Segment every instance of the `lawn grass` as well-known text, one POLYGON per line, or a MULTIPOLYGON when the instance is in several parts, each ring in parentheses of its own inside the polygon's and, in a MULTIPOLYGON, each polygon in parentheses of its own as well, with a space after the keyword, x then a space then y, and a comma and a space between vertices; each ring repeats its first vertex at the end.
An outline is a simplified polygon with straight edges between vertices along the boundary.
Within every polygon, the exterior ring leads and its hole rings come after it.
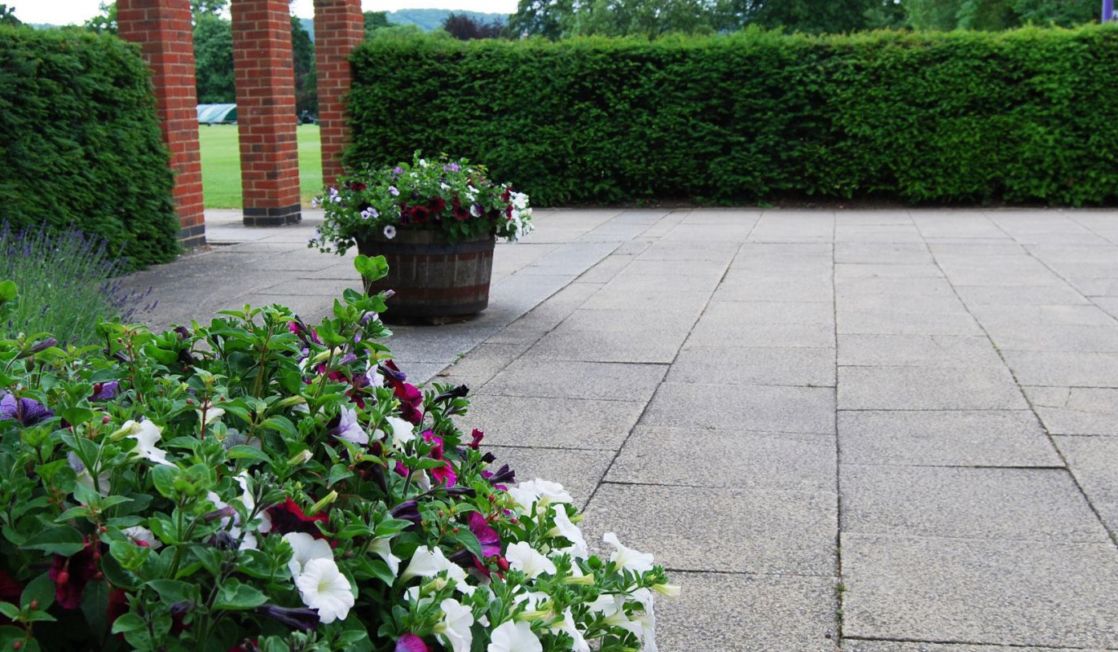
MULTIPOLYGON (((240 168, 237 127, 233 125, 201 125, 199 131, 205 208, 238 208, 242 207, 240 168)), ((297 129, 301 194, 303 206, 308 206, 312 197, 322 191, 320 134, 318 125, 300 125, 297 129)))

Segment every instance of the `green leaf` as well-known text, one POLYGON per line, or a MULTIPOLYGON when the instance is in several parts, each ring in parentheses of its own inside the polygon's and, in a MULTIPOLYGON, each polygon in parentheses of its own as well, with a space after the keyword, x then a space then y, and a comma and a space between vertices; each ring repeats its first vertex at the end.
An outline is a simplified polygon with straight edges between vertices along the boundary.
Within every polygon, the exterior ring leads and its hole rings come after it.
POLYGON ((287 438, 294 439, 298 437, 298 431, 292 422, 286 417, 279 415, 274 415, 264 420, 260 425, 260 427, 278 432, 287 438))
POLYGON ((18 295, 18 287, 14 281, 8 280, 0 281, 0 302, 11 301, 15 300, 18 295))
POLYGON ((77 425, 85 423, 93 418, 95 414, 93 410, 81 407, 71 407, 66 409, 62 410, 61 415, 66 421, 72 425, 77 425))
POLYGON ((371 257, 364 255, 358 255, 354 261, 354 267, 363 278, 368 281, 377 281, 387 276, 388 272, 388 264, 385 257, 382 255, 371 257))
POLYGON ((47 610, 53 604, 55 597, 55 587, 47 572, 44 572, 27 584, 21 595, 20 602, 23 608, 30 608, 32 601, 36 602, 35 609, 47 610))
POLYGON ((349 470, 344 464, 334 464, 331 468, 328 474, 327 481, 327 487, 331 487, 336 483, 354 476, 354 473, 349 470))
POLYGON ((20 546, 25 549, 36 550, 68 557, 75 554, 84 548, 84 541, 81 533, 75 528, 68 526, 61 526, 43 530, 30 537, 20 546))
POLYGON ((261 605, 267 601, 267 596, 259 590, 254 587, 241 583, 234 579, 230 579, 220 589, 214 604, 214 609, 221 610, 238 611, 252 609, 261 605))
POLYGON ((19 620, 20 614, 20 609, 16 605, 6 602, 0 602, 0 614, 1 614, 10 620, 15 621, 19 620))
POLYGON ((182 581, 166 579, 158 579, 147 582, 147 586, 151 588, 158 593, 163 602, 170 604, 192 600, 194 596, 194 585, 182 581))
POLYGON ((146 627, 145 621, 135 614, 131 613, 125 613, 117 618, 113 623, 111 630, 111 634, 120 634, 140 630, 146 627))
POLYGON ((174 485, 179 472, 178 467, 163 465, 157 465, 151 472, 151 477, 157 491, 166 498, 170 499, 174 499, 177 494, 174 485))
POLYGON ((268 454, 257 448, 246 445, 236 445, 229 449, 228 454, 229 459, 238 460, 244 459, 247 460, 260 461, 270 463, 271 459, 268 454))

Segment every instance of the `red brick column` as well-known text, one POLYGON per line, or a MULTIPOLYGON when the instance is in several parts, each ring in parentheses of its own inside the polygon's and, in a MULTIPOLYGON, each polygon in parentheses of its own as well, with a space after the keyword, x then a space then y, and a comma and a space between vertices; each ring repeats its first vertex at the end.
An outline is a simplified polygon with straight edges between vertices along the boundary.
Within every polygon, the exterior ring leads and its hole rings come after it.
POLYGON ((118 32, 121 37, 140 45, 145 59, 152 71, 152 78, 163 137, 170 153, 170 163, 175 176, 173 194, 180 227, 180 241, 187 246, 205 244, 204 215, 196 104, 195 67, 193 48, 190 0, 117 0, 118 32))
POLYGON ((244 223, 250 226, 273 226, 297 222, 301 219, 290 17, 288 0, 232 0, 231 5, 236 95, 237 99, 244 223))
POLYGON ((345 112, 345 101, 351 85, 351 68, 348 58, 351 52, 364 39, 364 22, 360 0, 314 0, 317 85, 323 178, 324 186, 331 186, 342 171, 341 156, 349 138, 345 112))

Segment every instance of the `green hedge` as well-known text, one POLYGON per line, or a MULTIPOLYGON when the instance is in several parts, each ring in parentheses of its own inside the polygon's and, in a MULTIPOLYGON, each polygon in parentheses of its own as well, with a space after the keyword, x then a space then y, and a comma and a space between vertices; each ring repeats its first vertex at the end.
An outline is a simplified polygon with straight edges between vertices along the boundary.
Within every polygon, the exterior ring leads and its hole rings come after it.
POLYGON ((25 28, 0 28, 0 220, 19 226, 46 223, 58 228, 71 227, 106 238, 115 253, 125 255, 134 267, 168 260, 178 252, 178 225, 171 196, 172 178, 157 119, 148 71, 136 48, 112 36, 98 36, 74 30, 37 31, 25 28))
POLYGON ((1028 202, 1077 205, 1114 203, 1118 197, 1118 28, 1093 26, 1074 30, 1028 28, 1010 32, 897 33, 885 32, 829 37, 788 36, 754 30, 726 37, 658 40, 476 41, 389 39, 368 41, 353 54, 356 79, 350 102, 355 139, 346 159, 351 166, 407 160, 415 149, 467 157, 488 165, 496 177, 516 182, 538 205, 678 199, 719 202, 813 196, 898 198, 913 203, 1028 202))

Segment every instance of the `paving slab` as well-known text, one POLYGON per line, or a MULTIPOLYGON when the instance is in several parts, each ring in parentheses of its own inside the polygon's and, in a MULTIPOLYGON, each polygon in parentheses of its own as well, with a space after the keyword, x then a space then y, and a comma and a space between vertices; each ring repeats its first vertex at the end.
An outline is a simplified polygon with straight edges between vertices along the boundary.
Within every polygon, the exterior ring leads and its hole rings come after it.
POLYGON ((1118 552, 1112 543, 1080 544, 878 536, 842 534, 844 635, 857 638, 968 642, 1025 646, 1108 648, 1118 646, 1118 594, 1113 590, 1118 580, 1118 552))
POLYGON ((482 387, 484 393, 511 396, 554 398, 574 398, 625 401, 647 401, 667 371, 667 364, 624 364, 543 360, 522 358, 510 364, 482 387))
POLYGON ((682 594, 677 598, 659 600, 656 604, 658 649, 666 651, 687 651, 754 652, 760 650, 795 650, 799 652, 835 652, 837 648, 834 579, 828 578, 674 572, 671 580, 681 586, 682 594))
POLYGON ((690 427, 705 429, 734 429, 775 432, 834 434, 834 390, 829 388, 766 386, 733 386, 666 382, 660 386, 641 419, 642 424, 651 426, 690 427))
POLYGON ((831 348, 811 348, 729 347, 688 345, 678 352, 667 376, 668 382, 738 385, 777 385, 831 387, 835 386, 835 350, 831 348))
POLYGON ((1004 364, 987 337, 980 335, 935 335, 913 334, 894 335, 884 334, 838 333, 838 364, 845 366, 909 366, 932 367, 968 367, 981 366, 1000 367, 1004 364))
POLYGON ((838 367, 838 408, 843 409, 886 410, 913 410, 1024 409, 1028 406, 1013 378, 1004 367, 977 366, 964 368, 885 366, 877 367, 844 367, 838 367))
POLYGON ((807 348, 833 348, 835 344, 834 326, 827 323, 758 323, 738 322, 720 317, 709 318, 704 314, 695 324, 687 341, 688 345, 703 346, 777 347, 782 348, 796 347, 807 348))
POLYGON ((833 439, 812 434, 767 433, 735 430, 712 430, 638 426, 633 431, 607 473, 606 480, 610 482, 732 488, 748 487, 800 491, 835 491, 835 447, 833 439))
POLYGON ((629 363, 655 363, 668 364, 672 362, 688 334, 688 329, 664 329, 646 328, 630 332, 607 330, 588 331, 556 330, 545 335, 525 354, 525 358, 547 360, 629 363))
POLYGON ((1063 469, 1026 469, 889 466, 863 466, 844 464, 840 470, 843 531, 862 534, 903 535, 955 538, 986 538, 1044 542, 1099 543, 1108 542, 1109 538, 1069 473, 1063 469))
POLYGON ((746 490, 673 486, 614 484, 606 482, 601 485, 587 506, 583 525, 588 541, 600 541, 605 532, 614 530, 623 544, 644 551, 654 551, 657 561, 667 568, 678 570, 831 576, 835 568, 836 497, 833 493, 819 492, 813 493, 750 489, 746 490))
POLYGON ((1058 436, 1054 438, 1057 446, 1067 461, 1068 466, 1099 516, 1112 534, 1118 537, 1118 438, 1110 437, 1080 437, 1058 436))
POLYGON ((462 420, 464 430, 479 428, 486 433, 487 441, 493 445, 593 449, 614 451, 619 448, 640 416, 645 405, 642 401, 608 401, 583 399, 518 397, 472 393, 469 412, 462 420))
POLYGON ((1118 436, 1118 388, 1064 387, 1036 387, 1024 386, 1024 392, 1049 433, 1075 435, 1099 435, 1118 436))
POLYGON ((913 642, 883 641, 868 641, 846 638, 843 648, 846 652, 1104 652, 1100 649, 1038 647, 1030 646, 1018 646, 978 645, 943 643, 913 642))
POLYGON ((947 466, 1049 467, 1062 465, 1062 461, 1051 445, 1035 415, 1029 410, 1007 411, 839 411, 838 416, 839 445, 842 463, 947 466))
POLYGON ((1089 353, 1034 351, 1022 351, 1003 349, 1001 354, 1019 382, 1024 385, 1067 387, 1072 386, 1118 388, 1118 353, 1089 353))

